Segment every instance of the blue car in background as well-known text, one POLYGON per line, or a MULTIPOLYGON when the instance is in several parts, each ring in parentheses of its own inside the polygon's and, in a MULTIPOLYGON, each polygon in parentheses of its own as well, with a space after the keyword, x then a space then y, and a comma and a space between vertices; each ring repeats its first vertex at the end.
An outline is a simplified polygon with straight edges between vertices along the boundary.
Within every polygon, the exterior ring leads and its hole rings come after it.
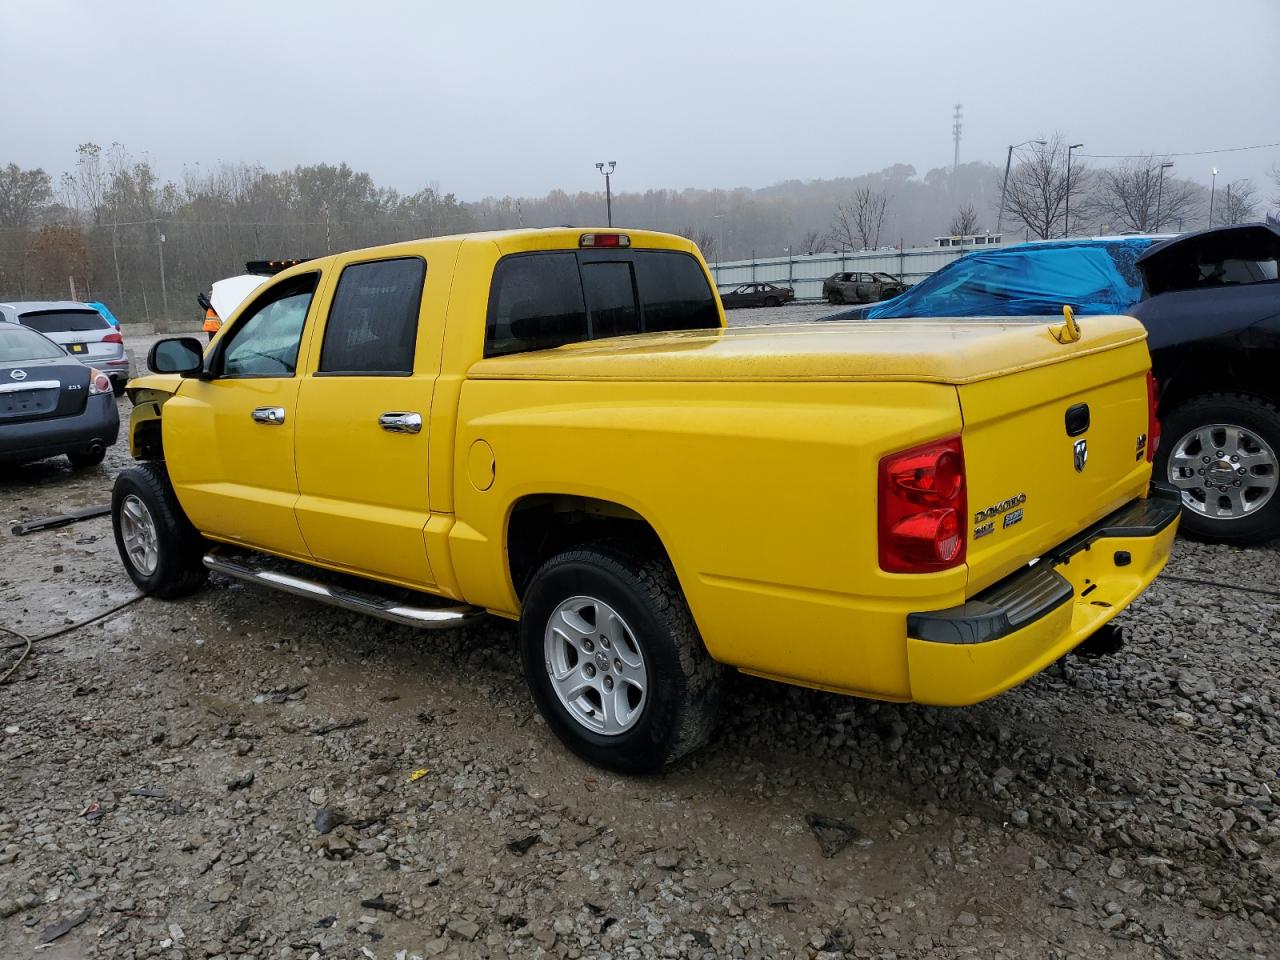
POLYGON ((1280 537, 1280 294, 1280 230, 1264 223, 1207 229, 1174 237, 1132 236, 1035 242, 971 253, 952 262, 893 299, 829 315, 826 320, 950 317, 1060 317, 1066 304, 1078 315, 1129 314, 1144 323, 1159 389, 1159 413, 1163 429, 1155 460, 1155 477, 1181 489, 1185 511, 1181 530, 1198 539, 1244 545, 1280 537))

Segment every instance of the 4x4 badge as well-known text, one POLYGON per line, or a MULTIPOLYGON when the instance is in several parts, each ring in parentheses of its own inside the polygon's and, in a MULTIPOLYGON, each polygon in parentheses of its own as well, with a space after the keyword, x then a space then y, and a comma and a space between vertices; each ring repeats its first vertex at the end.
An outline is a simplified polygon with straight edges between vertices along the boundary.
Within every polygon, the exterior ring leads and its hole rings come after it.
POLYGON ((1088 459, 1087 440, 1083 438, 1076 441, 1073 446, 1074 460, 1074 465, 1076 472, 1083 472, 1088 459))

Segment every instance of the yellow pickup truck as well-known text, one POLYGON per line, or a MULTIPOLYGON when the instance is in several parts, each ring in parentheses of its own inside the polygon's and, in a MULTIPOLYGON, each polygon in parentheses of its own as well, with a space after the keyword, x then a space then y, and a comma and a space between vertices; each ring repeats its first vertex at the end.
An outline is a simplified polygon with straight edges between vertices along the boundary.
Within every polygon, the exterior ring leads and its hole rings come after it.
POLYGON ((1157 431, 1144 329, 1131 318, 865 321, 728 328, 703 258, 688 240, 651 231, 559 228, 425 239, 315 259, 280 273, 239 307, 207 348, 191 337, 158 341, 147 360, 153 374, 130 382, 133 466, 119 474, 112 497, 116 540, 127 572, 144 592, 171 599, 198 589, 209 570, 424 629, 455 627, 487 614, 517 620, 524 670, 534 699, 555 734, 586 760, 623 772, 653 771, 709 737, 731 669, 844 694, 943 705, 971 705, 1020 683, 1101 630, 1153 580, 1167 560, 1178 521, 1179 497, 1149 482, 1157 431))

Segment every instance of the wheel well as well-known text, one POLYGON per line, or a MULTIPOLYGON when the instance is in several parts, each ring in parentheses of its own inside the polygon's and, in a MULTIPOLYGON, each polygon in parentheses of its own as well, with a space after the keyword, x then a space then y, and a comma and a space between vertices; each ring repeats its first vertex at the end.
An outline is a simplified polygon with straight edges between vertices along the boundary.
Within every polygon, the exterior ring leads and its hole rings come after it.
POLYGON ((547 558, 565 549, 603 540, 622 542, 637 552, 665 554, 665 550, 655 530, 641 515, 629 508, 609 501, 573 495, 546 494, 526 497, 517 502, 512 511, 507 530, 507 554, 512 584, 521 599, 529 580, 547 558))
POLYGON ((135 459, 142 461, 160 461, 164 459, 161 425, 160 418, 139 422, 136 426, 133 436, 133 444, 135 448, 135 459))
POLYGON ((1214 393, 1234 393, 1253 394, 1280 405, 1280 392, 1276 386, 1273 368, 1276 358, 1274 352, 1261 352, 1257 357, 1234 354, 1209 353, 1198 357, 1192 362, 1185 360, 1162 381, 1159 412, 1162 418, 1168 416, 1177 406, 1202 395, 1214 393))

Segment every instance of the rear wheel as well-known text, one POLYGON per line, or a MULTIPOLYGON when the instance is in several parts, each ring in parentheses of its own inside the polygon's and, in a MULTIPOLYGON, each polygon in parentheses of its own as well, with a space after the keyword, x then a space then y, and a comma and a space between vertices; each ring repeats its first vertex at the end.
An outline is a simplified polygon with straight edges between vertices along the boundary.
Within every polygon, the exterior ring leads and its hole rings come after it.
POLYGON ((1239 394, 1215 394, 1195 398, 1175 408, 1162 422, 1162 442, 1156 458, 1156 474, 1181 490, 1184 509, 1181 530, 1195 539, 1239 545, 1253 544, 1280 536, 1280 409, 1264 399, 1239 394))
POLYGON ((123 395, 126 389, 127 381, 123 379, 112 379, 112 388, 114 396, 119 397, 123 395))
POLYGON ((844 299, 839 290, 832 290, 828 295, 828 302, 833 305, 840 305, 844 303, 844 299))
POLYGON ((116 477, 112 497, 112 516, 116 544, 127 573, 143 593, 166 599, 174 599, 196 591, 205 581, 208 575, 202 559, 206 543, 182 512, 162 464, 149 462, 125 469, 116 477))
POLYGON ((73 469, 86 469, 102 463, 105 457, 106 451, 105 446, 96 446, 82 452, 69 452, 67 456, 73 469))
POLYGON ((696 749, 708 739, 719 711, 726 670, 707 654, 670 564, 664 558, 636 556, 613 546, 590 546, 565 551, 549 559, 534 576, 525 595, 520 630, 523 669, 533 697, 549 726, 564 744, 589 762, 620 773, 650 773, 696 749))

